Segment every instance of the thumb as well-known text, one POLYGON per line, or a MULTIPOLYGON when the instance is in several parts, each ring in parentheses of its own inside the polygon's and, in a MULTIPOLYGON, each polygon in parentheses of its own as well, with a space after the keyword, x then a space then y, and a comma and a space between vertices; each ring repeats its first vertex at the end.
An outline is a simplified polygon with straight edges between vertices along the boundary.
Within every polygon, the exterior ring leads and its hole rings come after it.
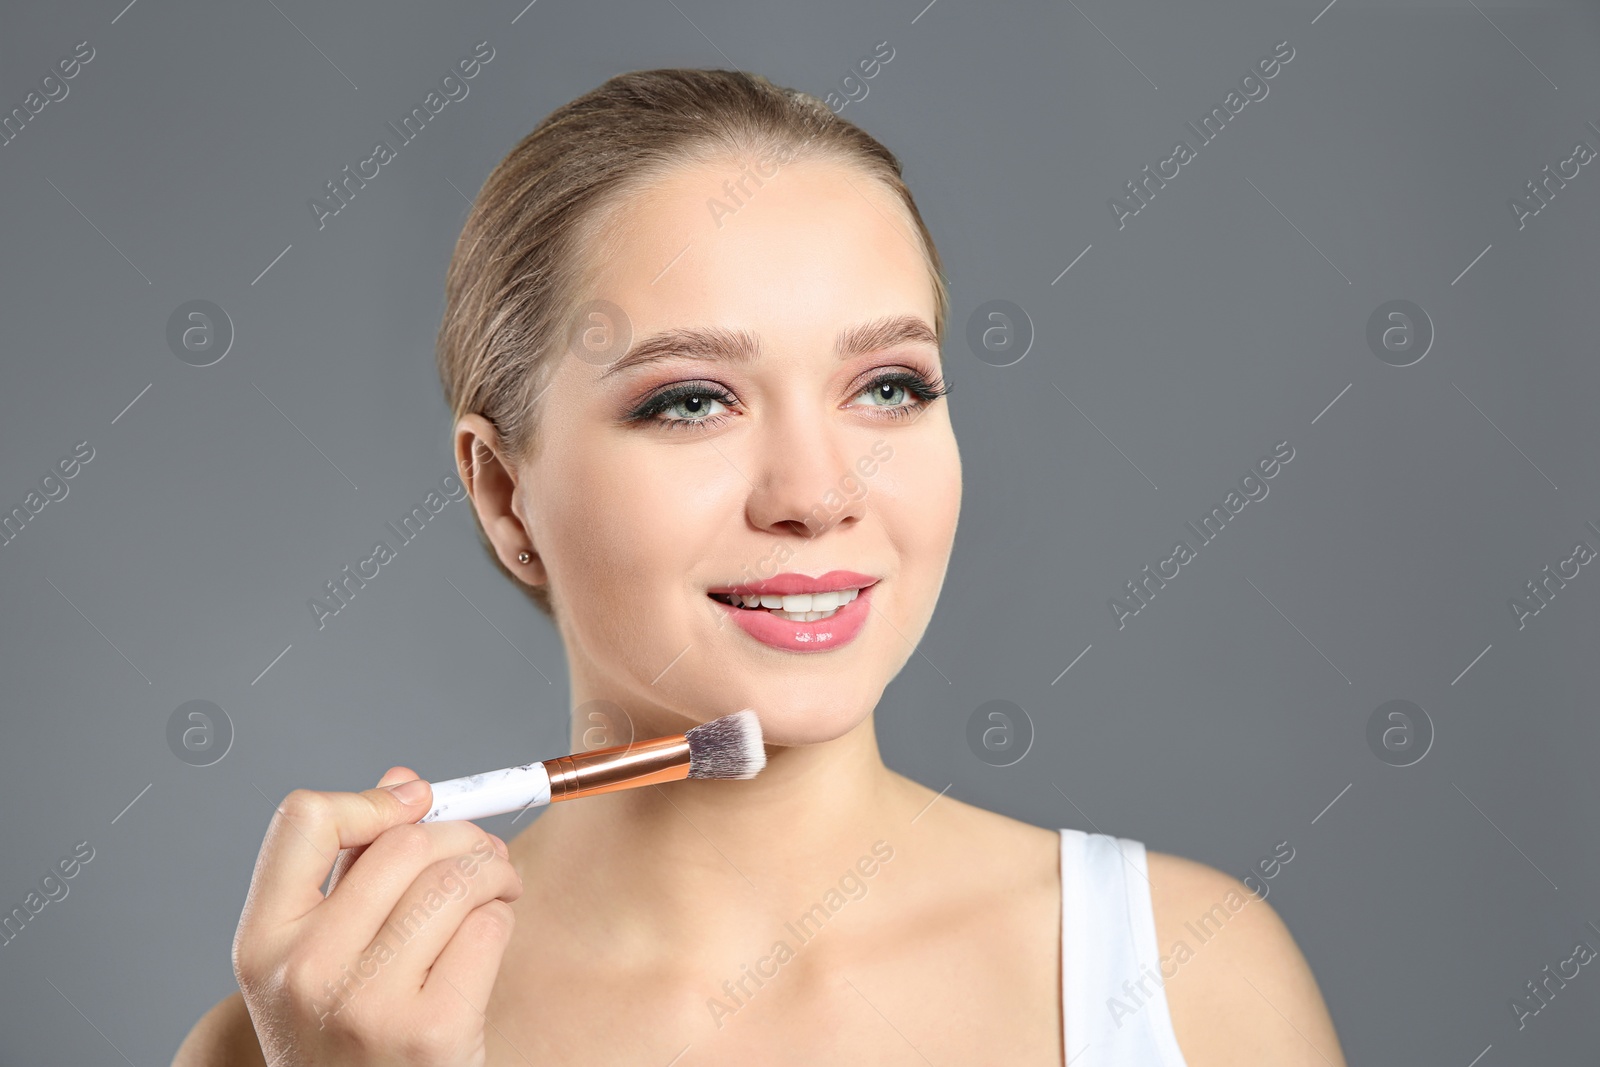
POLYGON ((409 768, 404 766, 396 766, 390 768, 377 783, 378 787, 386 787, 418 778, 417 774, 409 768))
POLYGON ((375 788, 362 793, 374 807, 374 815, 389 826, 416 821, 431 808, 432 795, 431 786, 406 767, 398 766, 390 769, 375 788))
MULTIPOLYGON (((334 863, 327 886, 326 892, 331 893, 353 864, 365 851, 368 846, 364 844, 342 850, 334 863)), ((416 773, 406 766, 396 766, 390 768, 380 779, 374 792, 417 779, 416 773)), ((431 801, 431 789, 424 799, 425 803, 431 801)), ((413 821, 416 816, 408 820, 402 816, 398 821, 413 821)), ((405 805, 408 809, 422 805, 405 805)))

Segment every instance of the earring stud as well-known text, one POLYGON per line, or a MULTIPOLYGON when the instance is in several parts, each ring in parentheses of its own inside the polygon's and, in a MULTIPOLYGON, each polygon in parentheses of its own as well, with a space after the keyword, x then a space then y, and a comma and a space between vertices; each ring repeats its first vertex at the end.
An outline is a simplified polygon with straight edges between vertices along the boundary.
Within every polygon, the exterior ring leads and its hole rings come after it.
POLYGON ((517 558, 519 563, 526 564, 531 563, 531 555, 527 550, 519 551, 517 558))

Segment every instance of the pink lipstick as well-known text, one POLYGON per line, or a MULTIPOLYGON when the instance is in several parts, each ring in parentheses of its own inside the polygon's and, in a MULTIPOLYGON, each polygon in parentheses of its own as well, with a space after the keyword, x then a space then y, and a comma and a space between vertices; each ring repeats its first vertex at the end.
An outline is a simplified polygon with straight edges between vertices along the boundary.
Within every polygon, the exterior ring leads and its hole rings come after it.
POLYGON ((822 652, 841 647, 855 638, 865 623, 876 578, 848 570, 837 570, 815 577, 786 572, 760 581, 717 587, 707 593, 749 636, 774 649, 799 652, 822 652))

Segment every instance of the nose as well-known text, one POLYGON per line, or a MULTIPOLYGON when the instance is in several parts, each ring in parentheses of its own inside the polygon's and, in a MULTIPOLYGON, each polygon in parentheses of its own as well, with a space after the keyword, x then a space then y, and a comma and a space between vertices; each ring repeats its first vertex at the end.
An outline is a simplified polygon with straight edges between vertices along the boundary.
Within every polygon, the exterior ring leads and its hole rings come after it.
POLYGON ((808 407, 803 411, 790 409, 780 413, 774 411, 760 431, 747 474, 752 486, 746 509, 750 523, 764 531, 813 539, 832 528, 854 526, 865 514, 865 486, 856 472, 857 452, 865 453, 861 432, 829 424, 824 416, 808 407))

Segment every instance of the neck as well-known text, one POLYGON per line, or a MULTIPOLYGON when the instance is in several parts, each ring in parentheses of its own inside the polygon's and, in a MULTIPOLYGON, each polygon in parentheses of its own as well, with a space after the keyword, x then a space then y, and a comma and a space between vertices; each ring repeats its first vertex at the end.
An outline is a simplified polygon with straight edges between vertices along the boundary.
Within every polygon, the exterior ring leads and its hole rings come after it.
POLYGON ((539 922, 561 926, 580 943, 608 945, 621 956, 646 965, 665 955, 682 957, 684 945, 697 945, 702 956, 715 958, 770 945, 787 922, 811 906, 882 839, 892 848, 903 844, 911 817, 924 802, 918 787, 882 764, 871 715, 849 733, 825 743, 790 748, 770 747, 767 767, 750 780, 694 780, 622 791, 551 805, 512 844, 539 922))

